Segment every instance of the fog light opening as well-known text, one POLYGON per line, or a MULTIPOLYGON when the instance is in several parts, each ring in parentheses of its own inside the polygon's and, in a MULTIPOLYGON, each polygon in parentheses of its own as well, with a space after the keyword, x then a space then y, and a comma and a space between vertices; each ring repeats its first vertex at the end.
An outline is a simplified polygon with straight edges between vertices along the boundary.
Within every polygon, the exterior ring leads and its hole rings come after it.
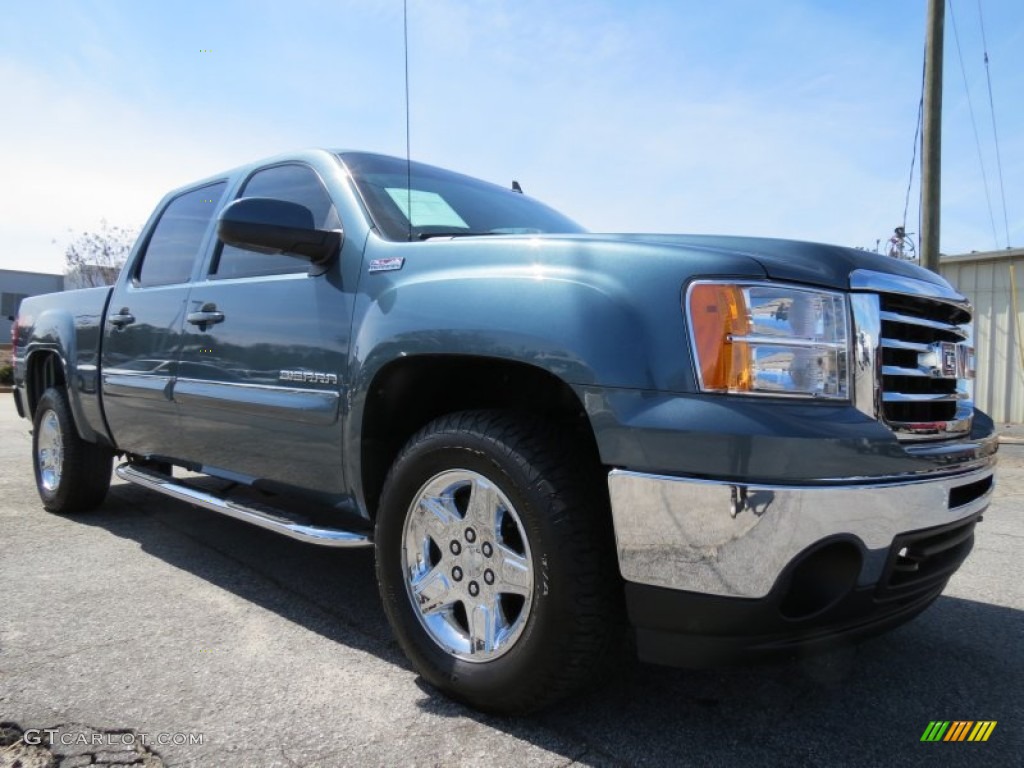
POLYGON ((791 572, 788 587, 779 608, 781 615, 789 620, 804 620, 819 614, 833 606, 848 594, 855 586, 862 567, 861 551, 852 542, 842 541, 825 545, 801 556, 791 572))

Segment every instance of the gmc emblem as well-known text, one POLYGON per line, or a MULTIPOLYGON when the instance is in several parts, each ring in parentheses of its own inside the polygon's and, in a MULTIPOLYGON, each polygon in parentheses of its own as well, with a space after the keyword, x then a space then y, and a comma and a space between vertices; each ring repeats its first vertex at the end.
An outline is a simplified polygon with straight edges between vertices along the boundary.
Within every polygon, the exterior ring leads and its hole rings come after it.
POLYGON ((919 370, 937 379, 955 379, 968 377, 967 369, 969 365, 968 359, 969 347, 961 347, 955 343, 944 341, 931 343, 927 352, 922 352, 919 358, 919 370))
POLYGON ((940 352, 941 368, 943 378, 957 378, 957 345, 950 342, 938 342, 941 346, 940 352))

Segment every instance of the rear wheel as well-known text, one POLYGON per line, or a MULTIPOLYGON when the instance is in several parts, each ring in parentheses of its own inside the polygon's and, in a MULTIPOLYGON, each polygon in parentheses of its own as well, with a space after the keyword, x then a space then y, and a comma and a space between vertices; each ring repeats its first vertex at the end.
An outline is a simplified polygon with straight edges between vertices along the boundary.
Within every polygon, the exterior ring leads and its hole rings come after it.
POLYGON ((385 484, 376 525, 377 573, 386 613, 405 653, 426 680, 448 694, 481 709, 503 714, 533 711, 571 693, 592 679, 619 637, 621 588, 615 574, 607 501, 597 463, 555 426, 499 412, 466 412, 439 418, 412 438, 395 463, 385 484))
POLYGON ((37 489, 46 510, 59 513, 71 513, 89 510, 102 503, 110 484, 113 455, 109 450, 81 439, 76 431, 66 391, 51 387, 43 393, 35 409, 33 436, 33 459, 37 489))

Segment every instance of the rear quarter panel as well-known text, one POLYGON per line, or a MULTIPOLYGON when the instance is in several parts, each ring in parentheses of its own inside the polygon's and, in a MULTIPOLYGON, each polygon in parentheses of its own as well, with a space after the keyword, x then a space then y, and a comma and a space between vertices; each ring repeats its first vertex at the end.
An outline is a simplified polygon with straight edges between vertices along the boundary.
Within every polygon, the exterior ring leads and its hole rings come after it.
POLYGON ((49 294, 28 298, 22 302, 18 320, 19 331, 15 349, 15 384, 31 419, 34 402, 27 391, 27 373, 38 355, 52 353, 58 357, 68 388, 69 398, 79 434, 84 440, 111 442, 103 419, 98 384, 98 370, 103 324, 111 291, 110 286, 49 294))

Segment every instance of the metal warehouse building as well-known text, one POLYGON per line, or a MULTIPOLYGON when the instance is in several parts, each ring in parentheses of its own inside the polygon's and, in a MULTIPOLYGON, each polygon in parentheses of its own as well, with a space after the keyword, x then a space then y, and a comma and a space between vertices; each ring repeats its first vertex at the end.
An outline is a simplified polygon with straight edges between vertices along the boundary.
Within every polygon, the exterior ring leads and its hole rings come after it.
POLYGON ((977 363, 977 377, 975 381, 975 403, 999 424, 1024 422, 1024 248, 1014 248, 1001 251, 979 252, 941 257, 940 273, 973 303, 975 310, 975 343, 977 363))
POLYGON ((0 343, 9 343, 13 317, 17 314, 20 301, 29 296, 62 291, 64 287, 63 275, 0 269, 0 343))

